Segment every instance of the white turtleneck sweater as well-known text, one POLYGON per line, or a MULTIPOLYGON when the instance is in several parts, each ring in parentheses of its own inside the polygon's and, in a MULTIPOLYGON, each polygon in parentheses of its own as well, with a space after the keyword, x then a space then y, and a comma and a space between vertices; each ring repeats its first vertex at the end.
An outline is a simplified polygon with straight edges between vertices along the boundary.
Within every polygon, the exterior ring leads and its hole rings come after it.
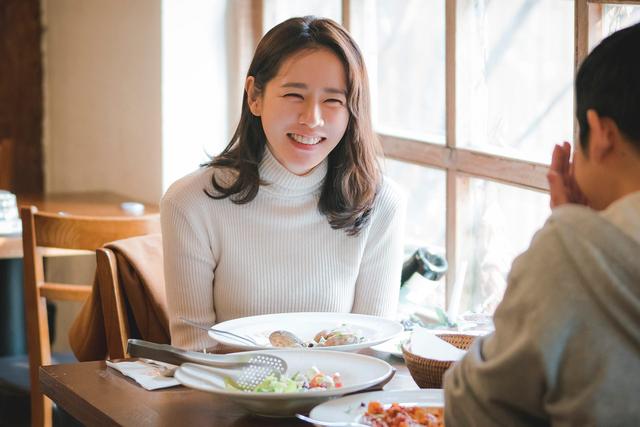
POLYGON ((400 280, 405 203, 397 186, 385 178, 375 201, 370 221, 357 236, 348 236, 343 229, 334 230, 318 209, 318 200, 327 168, 326 160, 305 176, 296 176, 282 166, 267 149, 259 169, 260 175, 269 185, 261 186, 255 199, 244 205, 235 204, 228 198, 216 200, 205 195, 204 188, 212 191, 211 178, 214 168, 202 168, 180 179, 169 188, 161 202, 161 209, 166 289, 172 344, 179 347, 199 350, 212 346, 214 342, 207 334, 178 321, 179 315, 209 325, 240 317, 281 312, 348 312, 393 317, 397 306, 400 280))

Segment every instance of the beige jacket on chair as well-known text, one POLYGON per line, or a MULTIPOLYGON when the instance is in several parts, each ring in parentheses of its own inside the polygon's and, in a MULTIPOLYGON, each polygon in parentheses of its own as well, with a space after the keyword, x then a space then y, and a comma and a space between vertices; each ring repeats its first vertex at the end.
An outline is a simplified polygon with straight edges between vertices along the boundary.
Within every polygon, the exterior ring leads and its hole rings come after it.
MULTIPOLYGON (((105 245, 116 254, 119 282, 128 305, 132 334, 139 338, 158 343, 170 343, 169 325, 167 313, 163 267, 162 239, 160 233, 116 241, 105 245)), ((76 358, 81 361, 105 359, 108 353, 103 314, 97 278, 94 283, 91 295, 72 325, 69 332, 69 341, 76 358)))

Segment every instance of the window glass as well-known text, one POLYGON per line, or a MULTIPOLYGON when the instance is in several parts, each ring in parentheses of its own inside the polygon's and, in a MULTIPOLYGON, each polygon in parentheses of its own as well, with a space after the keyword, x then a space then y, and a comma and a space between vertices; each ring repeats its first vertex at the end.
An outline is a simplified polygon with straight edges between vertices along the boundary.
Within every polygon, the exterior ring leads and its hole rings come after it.
POLYGON ((602 18, 592 24, 589 43, 590 50, 603 39, 614 32, 640 22, 640 5, 596 4, 589 4, 589 9, 590 15, 598 15, 602 18))
POLYGON ((303 1, 297 0, 264 0, 263 13, 263 32, 265 33, 274 26, 289 18, 310 15, 314 15, 332 19, 337 22, 341 22, 341 0, 307 0, 303 1))
POLYGON ((453 310, 460 314, 467 312, 492 314, 503 295, 506 285, 506 278, 515 257, 527 248, 533 235, 544 223, 550 212, 549 205, 549 198, 547 194, 476 178, 460 177, 458 181, 457 260, 456 283, 452 288, 450 305, 454 306, 453 310))
POLYGON ((374 127, 379 133, 444 144, 445 138, 445 0, 378 0, 374 2, 360 2, 364 17, 358 16, 352 26, 352 33, 364 53, 370 79, 372 95, 374 127))
POLYGON ((574 1, 544 0, 535 1, 521 0, 499 1, 479 0, 458 0, 456 74, 457 146, 510 157, 548 163, 554 143, 572 140, 574 49, 574 1))
MULTIPOLYGON (((407 197, 407 214, 405 228, 405 261, 418 247, 424 247, 436 254, 445 255, 446 206, 445 202, 446 184, 446 176, 444 171, 389 159, 385 159, 385 174, 400 186, 407 197)), ((429 281, 416 273, 401 290, 401 311, 408 315, 421 307, 439 307, 444 308, 445 300, 445 282, 444 278, 436 282, 429 281)))

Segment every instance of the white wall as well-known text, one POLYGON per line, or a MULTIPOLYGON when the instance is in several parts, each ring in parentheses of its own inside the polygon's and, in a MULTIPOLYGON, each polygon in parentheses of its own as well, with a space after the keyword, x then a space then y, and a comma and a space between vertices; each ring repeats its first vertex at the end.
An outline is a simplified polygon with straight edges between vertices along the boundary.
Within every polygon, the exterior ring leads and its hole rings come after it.
MULTIPOLYGON (((55 0, 42 0, 45 31, 43 39, 45 106, 44 146, 45 162, 45 187, 47 192, 86 191, 110 191, 129 196, 133 199, 154 203, 174 180, 195 169, 211 155, 219 153, 229 140, 229 50, 229 41, 234 32, 231 0, 55 0)), ((234 90, 232 96, 241 97, 241 91, 234 90)))
MULTIPOLYGON (((172 181, 194 169, 207 158, 206 153, 215 154, 225 146, 228 138, 227 113, 227 68, 225 35, 228 0, 42 0, 45 113, 44 133, 45 185, 46 192, 109 191, 128 196, 135 200, 157 203, 163 192, 172 181)), ((90 256, 47 260, 47 275, 50 280, 92 283, 96 260, 90 256)), ((78 303, 58 302, 54 351, 68 351, 67 329, 81 307, 78 303)))
POLYGON ((116 192, 140 201, 158 202, 162 191, 161 70, 161 3, 156 0, 42 0, 44 29, 43 42, 45 103, 45 187, 47 192, 102 190, 116 192))

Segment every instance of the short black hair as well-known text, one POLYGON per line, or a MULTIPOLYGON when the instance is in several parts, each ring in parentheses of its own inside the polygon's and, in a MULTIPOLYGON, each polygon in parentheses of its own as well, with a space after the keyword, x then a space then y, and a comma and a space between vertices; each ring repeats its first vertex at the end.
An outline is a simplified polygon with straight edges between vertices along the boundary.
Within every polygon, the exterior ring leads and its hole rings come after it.
POLYGON ((586 118, 587 110, 594 109, 600 116, 609 118, 615 121, 622 134, 640 151, 640 23, 618 31, 605 38, 585 59, 578 71, 575 84, 576 98, 576 114, 579 126, 580 144, 584 151, 588 146, 589 127, 586 118))

